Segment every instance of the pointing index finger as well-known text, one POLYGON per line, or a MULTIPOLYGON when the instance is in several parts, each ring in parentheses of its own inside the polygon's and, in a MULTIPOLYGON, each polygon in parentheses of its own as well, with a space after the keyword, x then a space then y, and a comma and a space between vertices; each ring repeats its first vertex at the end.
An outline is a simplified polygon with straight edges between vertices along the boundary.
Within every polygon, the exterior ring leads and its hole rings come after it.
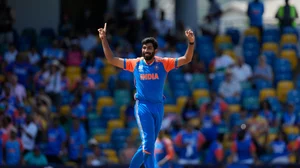
POLYGON ((107 24, 106 22, 104 25, 104 30, 106 33, 106 28, 107 24))

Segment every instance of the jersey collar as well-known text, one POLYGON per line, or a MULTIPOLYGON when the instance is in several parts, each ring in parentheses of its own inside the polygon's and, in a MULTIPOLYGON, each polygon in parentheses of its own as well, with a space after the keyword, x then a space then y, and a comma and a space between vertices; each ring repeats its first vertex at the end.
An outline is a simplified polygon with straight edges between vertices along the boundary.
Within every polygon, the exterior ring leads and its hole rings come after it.
POLYGON ((155 61, 155 57, 151 63, 147 63, 145 59, 143 58, 144 63, 149 66, 151 66, 155 61))

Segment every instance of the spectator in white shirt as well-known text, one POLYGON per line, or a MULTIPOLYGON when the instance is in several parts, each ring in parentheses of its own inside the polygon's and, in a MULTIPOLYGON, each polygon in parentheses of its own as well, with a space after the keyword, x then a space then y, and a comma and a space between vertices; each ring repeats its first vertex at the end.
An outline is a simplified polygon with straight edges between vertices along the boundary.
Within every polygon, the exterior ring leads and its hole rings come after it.
POLYGON ((62 90, 62 76, 63 68, 57 60, 54 60, 51 65, 49 69, 42 75, 43 77, 41 78, 45 79, 45 91, 49 96, 56 107, 57 109, 59 108, 61 95, 60 94, 62 90))
POLYGON ((234 61, 231 57, 223 53, 223 51, 219 50, 217 56, 214 61, 214 69, 215 73, 217 71, 224 71, 229 67, 233 65, 234 65, 235 62, 234 61))
POLYGON ((237 57, 237 62, 235 66, 232 68, 233 78, 235 80, 238 82, 244 82, 249 80, 252 76, 252 70, 250 66, 244 62, 244 58, 240 56, 237 57))
POLYGON ((81 49, 86 53, 91 51, 96 47, 98 42, 97 38, 94 34, 93 35, 89 29, 87 29, 83 36, 80 39, 80 43, 79 41, 81 49))
POLYGON ((165 13, 166 12, 162 11, 161 12, 160 20, 157 21, 155 26, 158 31, 159 35, 164 37, 165 36, 166 36, 168 32, 172 29, 173 26, 171 21, 165 19, 165 13))
POLYGON ((31 65, 35 65, 38 64, 41 58, 39 53, 38 53, 36 48, 34 47, 33 46, 28 54, 29 60, 29 61, 31 65))
POLYGON ((25 100, 27 96, 25 87, 22 84, 18 83, 18 77, 15 75, 14 74, 11 78, 11 87, 10 85, 11 92, 11 96, 15 96, 18 100, 18 102, 22 104, 25 100))
POLYGON ((165 54, 165 57, 175 58, 179 58, 181 56, 176 50, 176 46, 174 45, 170 45, 169 48, 165 54))
POLYGON ((231 70, 227 69, 225 73, 225 81, 222 82, 219 89, 219 93, 222 98, 224 98, 235 97, 240 98, 241 87, 239 82, 236 81, 232 79, 232 74, 231 70))
POLYGON ((9 44, 8 50, 9 51, 5 52, 4 57, 5 62, 8 64, 15 62, 17 54, 18 54, 18 52, 14 44, 9 44))
POLYGON ((25 123, 22 127, 21 130, 22 132, 21 139, 24 146, 24 153, 25 153, 29 152, 33 150, 35 145, 35 140, 37 136, 38 131, 38 127, 37 126, 33 121, 32 115, 31 117, 30 115, 26 117, 26 119, 25 123))

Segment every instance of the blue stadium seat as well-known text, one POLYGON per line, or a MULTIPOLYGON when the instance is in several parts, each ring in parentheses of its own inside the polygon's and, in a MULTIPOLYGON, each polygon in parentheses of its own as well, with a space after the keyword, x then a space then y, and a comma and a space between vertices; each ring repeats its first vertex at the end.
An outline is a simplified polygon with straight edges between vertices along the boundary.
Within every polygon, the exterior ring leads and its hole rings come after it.
POLYGON ((224 99, 227 104, 239 104, 240 102, 239 98, 235 97, 228 97, 224 99))
POLYGON ((273 87, 272 83, 264 80, 260 80, 258 79, 254 81, 255 85, 256 85, 256 89, 260 91, 261 90, 267 88, 272 88, 273 87))
POLYGON ((264 51, 263 54, 266 58, 267 59, 267 63, 271 66, 273 66, 276 59, 276 54, 272 51, 264 51))
POLYGON ((287 103, 298 104, 300 103, 300 92, 297 90, 292 90, 288 92, 287 97, 287 103))
POLYGON ((98 100, 98 98, 103 97, 110 97, 111 95, 109 91, 107 90, 101 90, 97 89, 95 92, 95 100, 98 100))
POLYGON ((90 129, 95 128, 106 128, 107 126, 107 120, 98 118, 94 119, 89 119, 88 121, 88 125, 90 129))
POLYGON ((283 45, 281 49, 284 50, 291 50, 295 51, 296 54, 299 58, 299 55, 300 57, 298 48, 296 44, 291 44, 287 43, 283 45))
POLYGON ((286 80, 292 80, 292 74, 288 72, 283 72, 285 73, 279 73, 275 74, 275 84, 276 84, 281 81, 286 80))
POLYGON ((174 89, 173 94, 176 100, 178 97, 184 96, 188 97, 191 96, 191 92, 189 90, 183 89, 185 90, 175 90, 174 89))
POLYGON ((280 33, 279 29, 265 29, 263 33, 263 40, 264 44, 266 42, 277 42, 275 43, 279 42, 280 38, 280 33))
POLYGON ((197 36, 196 39, 197 45, 200 44, 209 44, 213 45, 213 41, 211 37, 209 36, 197 36))
POLYGON ((118 79, 122 81, 131 81, 129 82, 133 81, 133 74, 132 73, 128 71, 122 70, 118 75, 118 79))
POLYGON ((113 148, 113 144, 109 143, 100 143, 99 146, 100 149, 112 149, 113 148))
POLYGON ((244 98, 243 101, 243 107, 247 110, 255 110, 259 109, 259 98, 255 97, 246 97, 248 98, 244 98))
POLYGON ((226 31, 226 35, 229 35, 231 38, 234 45, 240 44, 239 43, 240 37, 240 33, 238 29, 234 28, 228 28, 226 31))
POLYGON ((275 74, 280 73, 291 73, 292 71, 292 67, 290 62, 286 59, 281 58, 277 58, 275 61, 274 68, 273 66, 275 73, 275 74))
POLYGON ((28 51, 30 49, 31 43, 30 38, 23 36, 21 36, 18 40, 18 45, 17 45, 19 49, 19 51, 28 51))
POLYGON ((114 106, 104 106, 102 109, 101 118, 104 119, 108 120, 115 119, 119 119, 120 117, 120 112, 118 108, 114 106))
POLYGON ((268 97, 266 100, 270 103, 272 111, 276 112, 280 112, 282 109, 281 105, 278 99, 274 97, 268 97))
POLYGON ((216 73, 212 83, 212 86, 211 86, 214 91, 218 91, 218 89, 221 83, 225 78, 224 73, 216 73))
POLYGON ((197 82, 192 82, 191 86, 192 84, 191 88, 194 90, 195 89, 209 89, 209 84, 206 82, 201 82, 195 81, 197 82))
POLYGON ((297 39, 299 37, 298 30, 296 28, 292 27, 285 27, 283 30, 283 34, 293 34, 297 36, 297 39))
POLYGON ((241 98, 252 97, 259 97, 259 92, 257 90, 251 89, 247 89, 243 90, 241 96, 243 97, 241 98))

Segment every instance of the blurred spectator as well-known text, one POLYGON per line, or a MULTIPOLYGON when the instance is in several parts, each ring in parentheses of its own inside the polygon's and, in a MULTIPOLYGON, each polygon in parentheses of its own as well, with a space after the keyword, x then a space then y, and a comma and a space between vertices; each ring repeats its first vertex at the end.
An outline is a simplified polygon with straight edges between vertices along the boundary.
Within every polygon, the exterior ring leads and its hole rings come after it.
POLYGON ((268 128, 268 123, 266 119, 267 118, 263 118, 265 117, 259 115, 259 111, 258 110, 254 110, 252 111, 252 115, 247 121, 247 123, 248 129, 252 135, 259 136, 266 132, 267 132, 268 128))
POLYGON ((83 127, 81 126, 79 118, 73 118, 72 125, 70 130, 70 134, 68 140, 68 156, 71 161, 76 163, 77 165, 81 165, 82 161, 83 153, 84 146, 86 142, 86 133, 83 127))
POLYGON ((46 166, 48 163, 46 156, 43 154, 38 146, 35 146, 33 151, 26 154, 25 153, 24 159, 24 163, 25 165, 38 166, 46 166))
POLYGON ((79 119, 85 120, 87 116, 87 112, 85 107, 81 102, 81 96, 79 95, 77 95, 74 100, 72 104, 71 109, 72 117, 81 118, 79 119))
POLYGON ((251 139, 247 139, 246 136, 246 130, 240 130, 238 133, 237 138, 233 143, 231 149, 232 154, 231 155, 233 162, 236 162, 240 164, 251 164, 255 163, 256 159, 256 148, 254 144, 251 139))
POLYGON ((24 53, 21 53, 17 55, 16 62, 10 64, 6 67, 6 71, 13 74, 17 75, 18 79, 18 82, 23 85, 27 88, 31 88, 32 87, 30 79, 31 76, 33 71, 32 66, 29 64, 28 55, 24 53))
POLYGON ((123 148, 120 152, 120 163, 123 164, 130 164, 132 158, 136 152, 137 150, 136 143, 134 139, 135 138, 129 137, 128 137, 126 141, 126 147, 123 148))
POLYGON ((4 143, 5 163, 7 165, 17 165, 21 164, 22 157, 23 145, 21 141, 17 136, 17 129, 14 127, 12 127, 10 131, 10 135, 8 139, 4 141, 3 145, 4 143))
POLYGON ((211 142, 216 140, 217 139, 218 131, 218 126, 221 122, 221 119, 220 112, 216 110, 214 110, 212 104, 208 103, 207 105, 206 103, 206 112, 202 117, 201 115, 202 127, 201 126, 203 134, 204 135, 208 143, 209 146, 211 142))
POLYGON ((287 105, 287 111, 284 112, 282 118, 281 123, 283 127, 290 126, 295 126, 300 123, 298 122, 300 121, 298 116, 299 115, 295 114, 295 110, 294 105, 290 103, 290 104, 287 105))
POLYGON ((213 71, 216 72, 223 72, 228 68, 233 65, 234 65, 234 61, 231 57, 226 54, 223 54, 225 53, 221 50, 218 50, 217 57, 212 61, 210 66, 213 66, 213 71))
POLYGON ((92 151, 92 152, 87 155, 86 164, 86 165, 91 166, 102 166, 107 164, 107 159, 105 155, 103 154, 98 145, 98 143, 95 139, 92 139, 89 141, 89 145, 92 151))
POLYGON ((209 7, 207 15, 205 17, 205 21, 206 23, 201 26, 203 35, 208 35, 213 37, 213 38, 218 34, 219 30, 220 19, 223 12, 222 11, 219 4, 216 0, 208 0, 209 2, 209 7))
POLYGON ((40 63, 41 57, 36 48, 37 47, 31 47, 31 49, 29 53, 28 54, 29 61, 31 65, 38 65, 39 61, 40 63))
POLYGON ((160 13, 160 20, 157 21, 155 26, 158 31, 159 35, 163 37, 165 37, 170 30, 171 32, 171 30, 173 26, 171 22, 172 21, 167 20, 165 17, 165 12, 162 10, 160 13))
POLYGON ((66 64, 69 66, 78 66, 80 65, 83 58, 82 52, 81 51, 77 40, 73 40, 72 42, 71 40, 71 48, 67 53, 66 64))
POLYGON ((118 1, 118 3, 115 3, 116 7, 115 8, 116 14, 116 18, 120 19, 118 21, 120 25, 118 26, 123 27, 124 27, 128 24, 135 19, 135 10, 134 1, 130 0, 120 0, 122 1, 118 1))
POLYGON ((204 144, 206 140, 202 133, 194 129, 191 122, 187 122, 186 125, 185 129, 179 132, 175 138, 174 142, 176 147, 176 150, 178 154, 178 164, 182 166, 187 165, 197 165, 200 163, 199 154, 203 144, 204 144))
POLYGON ((252 70, 250 66, 244 62, 244 58, 240 56, 238 56, 237 58, 237 62, 234 67, 233 65, 232 71, 233 75, 233 79, 237 81, 238 82, 245 82, 249 80, 252 76, 252 70))
POLYGON ((166 52, 164 56, 165 57, 175 58, 179 58, 181 56, 176 50, 176 46, 174 45, 169 45, 169 47, 166 52))
POLYGON ((259 63, 254 69, 253 79, 255 80, 256 79, 260 79, 271 82, 273 81, 273 71, 271 66, 267 64, 266 59, 266 57, 264 56, 260 56, 259 59, 259 63))
POLYGON ((212 165, 217 165, 222 164, 225 160, 224 161, 225 155, 225 153, 223 148, 223 144, 224 134, 218 134, 217 139, 211 142, 210 146, 209 146, 207 154, 206 152, 205 160, 205 164, 212 165))
POLYGON ((266 100, 262 102, 261 101, 260 110, 260 117, 261 115, 264 119, 265 117, 267 121, 270 126, 276 126, 276 116, 274 115, 272 110, 271 107, 270 103, 266 100))
POLYGON ((48 60, 55 60, 55 59, 59 60, 63 60, 64 58, 64 53, 62 49, 61 49, 59 45, 59 41, 58 40, 54 40, 52 43, 52 46, 44 49, 42 54, 43 58, 47 59, 48 60))
POLYGON ((38 129, 37 125, 34 123, 33 119, 34 118, 30 115, 26 117, 25 123, 26 124, 22 125, 21 130, 22 133, 21 138, 24 148, 24 154, 25 154, 32 151, 34 149, 36 137, 37 137, 38 129))
POLYGON ((149 7, 150 8, 146 9, 146 14, 148 19, 149 17, 149 20, 152 25, 151 29, 152 27, 153 29, 156 24, 157 26, 157 22, 159 21, 160 10, 161 11, 157 6, 156 1, 154 0, 149 0, 149 7))
POLYGON ((274 164, 281 164, 279 165, 285 164, 289 164, 289 154, 288 143, 287 136, 284 132, 280 131, 277 135, 275 139, 270 143, 269 149, 272 153, 272 159, 271 163, 274 164))
POLYGON ((173 142, 166 136, 164 131, 160 131, 160 132, 156 141, 155 146, 155 153, 156 159, 158 163, 159 168, 169 168, 172 162, 175 157, 175 152, 173 146, 173 142))
POLYGON ((13 42, 14 37, 13 36, 13 24, 15 21, 15 14, 14 10, 13 10, 8 6, 7 1, 8 0, 0 0, 0 21, 1 19, 0 26, 0 43, 9 43, 13 42))
POLYGON ((192 97, 188 98, 188 99, 182 111, 181 116, 182 114, 182 119, 185 121, 187 121, 193 118, 199 117, 198 110, 195 100, 194 101, 193 97, 192 97))
POLYGON ((228 98, 233 97, 240 98, 241 88, 240 83, 239 83, 232 79, 232 74, 231 70, 227 70, 225 73, 225 81, 223 81, 220 85, 219 89, 219 93, 222 98, 228 98))
MULTIPOLYGON (((217 93, 215 92, 210 92, 210 101, 209 103, 211 103, 214 111, 218 111, 218 113, 223 113, 227 111, 228 105, 222 98, 218 97, 217 93)), ((207 111, 206 106, 208 103, 206 103, 202 105, 200 110, 202 114, 206 112, 207 111)))
POLYGON ((18 50, 17 50, 15 45, 12 43, 10 43, 8 47, 8 52, 7 50, 4 54, 4 60, 7 64, 11 64, 11 63, 15 62, 16 58, 18 54, 18 50))
POLYGON ((263 20, 264 8, 264 4, 258 0, 253 0, 253 1, 249 3, 247 13, 248 16, 250 21, 250 26, 258 28, 260 32, 260 36, 262 37, 263 29, 263 20))
POLYGON ((74 27, 68 15, 66 14, 64 14, 62 20, 62 22, 59 28, 60 35, 65 36, 69 36, 71 32, 74 27))
POLYGON ((10 90, 9 86, 4 86, 3 91, 2 95, 1 93, 0 101, 2 102, 6 101, 4 102, 7 102, 8 105, 17 106, 18 99, 17 98, 15 95, 11 94, 11 88, 10 90))
POLYGON ((99 84, 101 77, 100 70, 104 67, 104 63, 102 61, 99 57, 95 57, 95 54, 91 52, 89 52, 88 54, 87 52, 87 57, 82 61, 81 65, 82 69, 86 70, 89 77, 93 79, 95 83, 99 84))
POLYGON ((58 117, 54 117, 51 121, 50 127, 48 128, 47 133, 47 148, 45 152, 47 156, 47 160, 51 163, 55 163, 58 164, 62 163, 61 156, 66 153, 65 152, 66 135, 65 131, 61 125, 60 127, 59 119, 58 117))
POLYGON ((11 87, 11 92, 10 92, 12 96, 16 97, 19 103, 22 104, 23 104, 24 101, 26 101, 27 95, 26 90, 24 86, 22 84, 18 83, 18 77, 16 75, 12 75, 14 76, 11 76, 11 82, 10 89, 11 87))
POLYGON ((297 8, 296 10, 295 6, 289 4, 289 0, 285 0, 285 5, 280 7, 279 8, 277 12, 275 17, 278 19, 279 23, 279 24, 281 31, 286 27, 296 27, 296 23, 295 21, 298 17, 297 8))
POLYGON ((61 85, 62 81, 62 76, 63 68, 57 60, 54 60, 51 64, 51 65, 48 69, 43 75, 44 83, 45 81, 45 90, 51 99, 52 103, 56 106, 56 109, 59 109, 61 98, 60 92, 62 91, 61 85))
POLYGON ((82 50, 86 53, 92 51, 96 47, 98 42, 97 37, 93 34, 92 33, 90 29, 86 29, 84 34, 80 37, 79 42, 79 44, 82 50))

